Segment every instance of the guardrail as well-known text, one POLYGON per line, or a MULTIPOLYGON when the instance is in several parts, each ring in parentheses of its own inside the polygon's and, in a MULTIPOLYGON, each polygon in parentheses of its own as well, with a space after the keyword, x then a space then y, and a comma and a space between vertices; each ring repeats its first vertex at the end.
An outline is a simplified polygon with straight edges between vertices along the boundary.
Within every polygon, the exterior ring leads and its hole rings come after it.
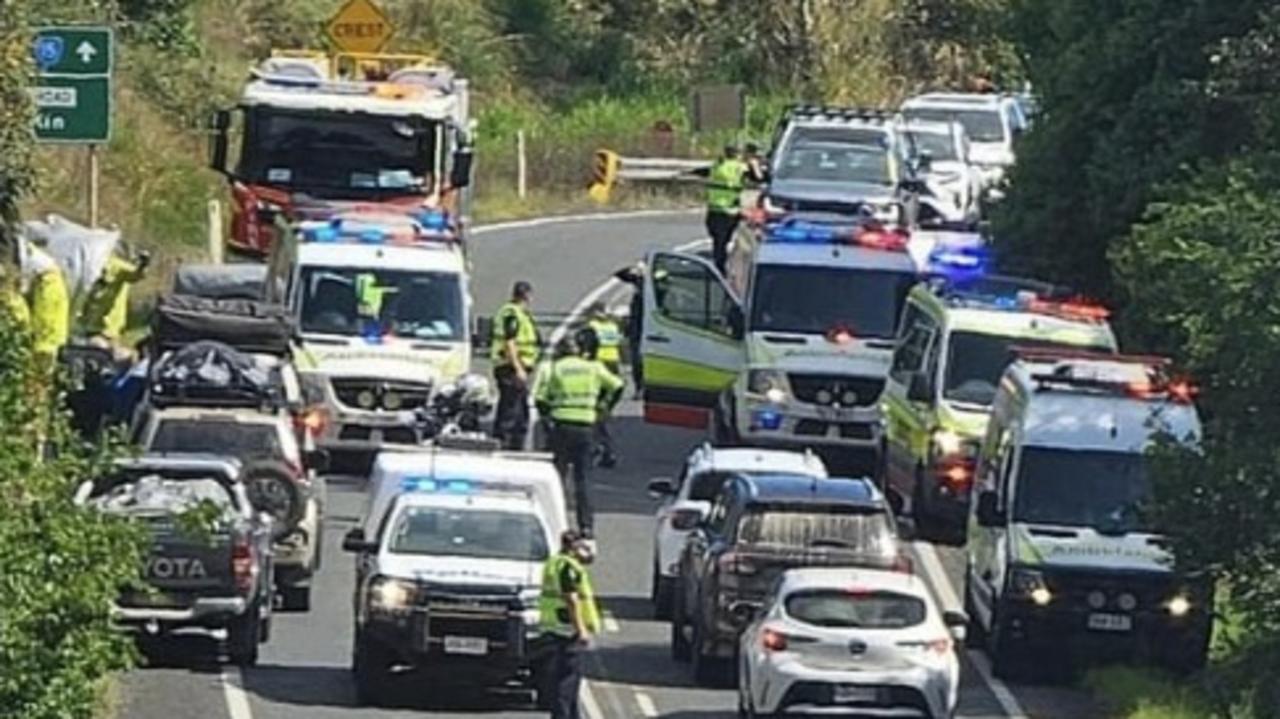
POLYGON ((611 191, 618 182, 703 182, 711 164, 711 160, 697 159, 647 157, 626 157, 602 148, 595 153, 588 195, 595 201, 602 204, 608 202, 611 191))

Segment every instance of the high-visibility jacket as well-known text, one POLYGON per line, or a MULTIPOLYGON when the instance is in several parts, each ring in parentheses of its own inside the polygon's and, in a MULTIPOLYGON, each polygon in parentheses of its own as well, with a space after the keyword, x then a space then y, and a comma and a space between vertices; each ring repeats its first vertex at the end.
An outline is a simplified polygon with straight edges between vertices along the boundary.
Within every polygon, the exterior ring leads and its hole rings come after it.
POLYGON ((598 362, 575 356, 569 356, 554 361, 538 383, 535 400, 538 405, 550 407, 549 415, 553 421, 587 425, 596 424, 603 398, 615 396, 623 387, 623 381, 598 362))
POLYGON ((741 193, 744 187, 744 176, 747 171, 747 165, 740 160, 733 158, 722 158, 711 168, 708 179, 706 200, 708 210, 729 214, 737 212, 740 204, 741 193))
POLYGON ((620 348, 622 333, 618 324, 612 318, 592 318, 587 324, 595 334, 597 342, 596 359, 601 362, 616 364, 621 360, 620 348))
POLYGON ((517 332, 515 338, 517 357, 525 369, 532 368, 537 362, 540 352, 538 332, 532 316, 522 304, 510 301, 502 306, 494 317, 491 343, 490 358, 495 367, 506 367, 509 363, 506 351, 506 338, 504 329, 508 318, 515 316, 517 323, 517 332))
POLYGON ((33 277, 29 294, 30 317, 33 336, 33 350, 39 355, 46 358, 56 357, 60 349, 67 343, 70 333, 70 299, 65 280, 60 269, 54 267, 41 272, 33 277))
POLYGON ((112 255, 108 260, 104 273, 90 290, 81 311, 81 331, 88 336, 99 335, 116 341, 123 333, 127 320, 130 285, 143 279, 144 272, 127 260, 112 255))
POLYGON ((590 576, 583 565, 574 557, 565 553, 559 553, 549 558, 544 564, 539 602, 539 622, 542 632, 572 638, 576 633, 576 628, 570 617, 567 599, 561 585, 562 574, 566 568, 573 570, 579 581, 573 592, 577 594, 579 610, 582 614, 582 622, 590 633, 595 634, 600 631, 601 621, 590 576))

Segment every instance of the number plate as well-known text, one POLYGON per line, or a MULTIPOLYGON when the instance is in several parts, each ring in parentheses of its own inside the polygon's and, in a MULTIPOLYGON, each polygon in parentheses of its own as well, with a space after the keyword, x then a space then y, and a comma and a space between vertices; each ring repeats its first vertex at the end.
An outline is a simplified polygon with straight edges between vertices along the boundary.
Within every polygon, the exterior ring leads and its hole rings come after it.
POLYGON ((478 656, 487 654, 488 650, 488 640, 484 638, 451 636, 444 637, 444 650, 446 653, 478 656))
POLYGON ((1127 615, 1104 613, 1093 613, 1088 616, 1087 623, 1087 627, 1092 630, 1115 632, 1127 632, 1132 630, 1132 618, 1127 615))
POLYGON ((856 420, 858 410, 825 406, 821 405, 816 405, 816 413, 821 420, 829 422, 851 422, 856 420))
POLYGON ((842 704, 875 703, 878 695, 876 688, 848 685, 835 685, 833 693, 833 699, 835 703, 842 704))

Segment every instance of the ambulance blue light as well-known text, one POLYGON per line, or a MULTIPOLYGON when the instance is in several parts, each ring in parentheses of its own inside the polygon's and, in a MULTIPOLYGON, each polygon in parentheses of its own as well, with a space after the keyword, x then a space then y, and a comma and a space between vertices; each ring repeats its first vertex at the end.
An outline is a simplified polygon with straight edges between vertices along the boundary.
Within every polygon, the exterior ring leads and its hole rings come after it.
POLYGON ((332 224, 328 224, 317 227, 312 227, 304 230, 304 238, 307 242, 322 243, 336 242, 340 236, 339 228, 332 224))
POLYGON ((752 415, 753 425, 757 428, 763 430, 776 430, 780 429, 782 422, 782 416, 779 412, 772 410, 753 411, 752 415))
POLYGON ((447 230, 449 225, 447 213, 437 210, 424 210, 418 214, 417 219, 419 223, 424 229, 431 230, 447 230))
POLYGON ((930 270, 946 275, 955 274, 980 274, 987 271, 989 258, 986 249, 982 247, 951 247, 944 246, 934 249, 929 256, 929 266, 930 270))
POLYGON ((406 492, 469 494, 474 493, 474 485, 470 480, 460 479, 437 479, 425 477, 407 477, 401 480, 401 489, 406 492))
POLYGON ((832 228, 801 222, 790 221, 781 223, 768 228, 768 238, 770 242, 796 244, 829 244, 835 242, 836 234, 832 228))
POLYGON ((383 230, 376 228, 370 228, 362 231, 359 235, 359 242, 366 244, 385 244, 387 236, 383 230))

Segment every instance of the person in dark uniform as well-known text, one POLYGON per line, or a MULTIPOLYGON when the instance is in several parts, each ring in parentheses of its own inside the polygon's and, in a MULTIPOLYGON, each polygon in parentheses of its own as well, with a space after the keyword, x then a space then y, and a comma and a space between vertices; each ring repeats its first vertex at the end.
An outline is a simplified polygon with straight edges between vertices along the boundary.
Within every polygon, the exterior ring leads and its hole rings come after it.
POLYGON ((494 375, 500 394, 494 422, 493 435, 503 442, 504 449, 523 450, 529 427, 529 387, 532 373, 540 356, 541 338, 530 311, 532 287, 527 281, 517 281, 513 288, 511 300, 502 306, 495 316, 490 352, 494 375))

